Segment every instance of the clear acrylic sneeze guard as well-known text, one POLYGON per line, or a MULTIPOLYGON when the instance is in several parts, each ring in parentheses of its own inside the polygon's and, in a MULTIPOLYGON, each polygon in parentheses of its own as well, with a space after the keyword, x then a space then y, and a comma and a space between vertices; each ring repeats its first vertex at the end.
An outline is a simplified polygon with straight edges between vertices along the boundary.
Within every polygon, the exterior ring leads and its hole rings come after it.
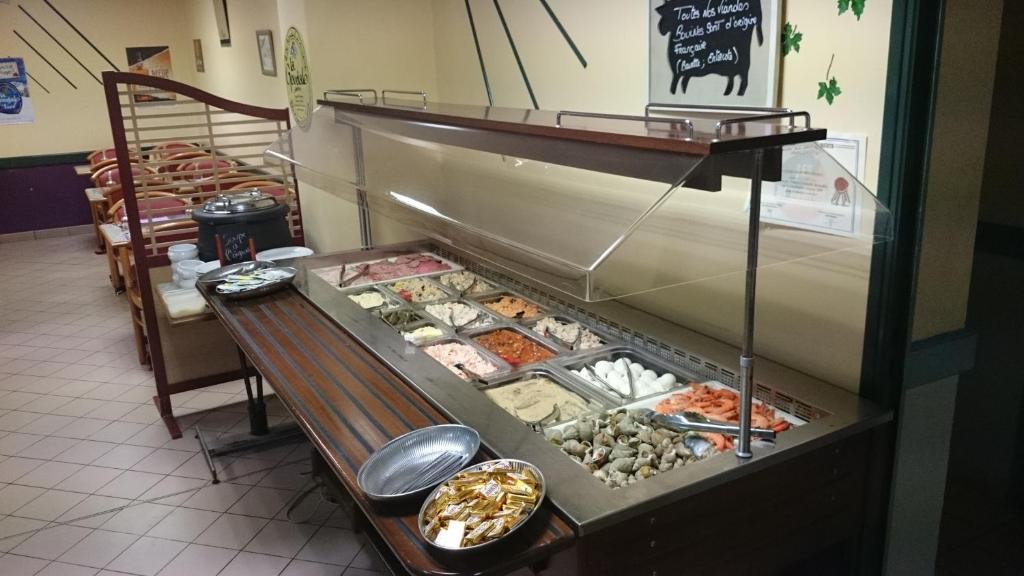
MULTIPOLYGON (((267 151, 268 160, 293 163, 299 180, 354 203, 361 188, 371 211, 394 219, 437 241, 469 253, 495 267, 522 275, 583 301, 606 300, 742 272, 746 266, 753 151, 697 156, 679 155, 676 182, 666 184, 664 161, 658 179, 649 180, 421 139, 387 129, 388 123, 367 121, 369 116, 322 107, 315 112, 309 130, 295 129, 267 151)), ((890 212, 829 154, 814 142, 784 146, 781 155, 766 153, 760 226, 759 269, 841 251, 860 251, 868 255, 873 244, 891 239, 890 212)), ((622 154, 643 154, 625 149, 622 154)), ((574 153, 570 143, 565 154, 574 153)))

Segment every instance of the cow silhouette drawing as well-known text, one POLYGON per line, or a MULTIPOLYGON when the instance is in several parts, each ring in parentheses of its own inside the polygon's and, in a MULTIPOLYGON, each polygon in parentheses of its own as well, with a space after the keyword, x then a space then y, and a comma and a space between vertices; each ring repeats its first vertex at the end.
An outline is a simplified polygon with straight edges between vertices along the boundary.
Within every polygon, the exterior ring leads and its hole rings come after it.
POLYGON ((681 82, 681 91, 685 95, 690 79, 714 74, 728 78, 724 94, 728 97, 733 91, 735 77, 740 77, 736 96, 744 96, 748 85, 752 37, 755 31, 759 47, 763 44, 761 0, 667 0, 656 9, 660 16, 658 27, 660 34, 668 37, 668 62, 673 72, 670 90, 675 95, 681 82))

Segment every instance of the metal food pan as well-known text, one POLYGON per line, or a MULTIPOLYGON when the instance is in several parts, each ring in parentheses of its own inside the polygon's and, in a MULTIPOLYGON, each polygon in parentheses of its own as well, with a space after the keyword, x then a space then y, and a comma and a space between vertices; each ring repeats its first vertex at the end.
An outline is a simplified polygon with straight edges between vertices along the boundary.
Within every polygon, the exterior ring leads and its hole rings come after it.
POLYGON ((443 333, 439 336, 415 341, 410 341, 413 345, 419 346, 430 345, 436 340, 447 338, 453 336, 451 329, 445 325, 432 320, 422 320, 424 321, 414 322, 399 326, 392 326, 396 331, 405 338, 405 333, 426 326, 432 326, 438 329, 443 333))
POLYGON ((418 277, 400 278, 380 283, 376 287, 380 290, 386 292, 395 298, 411 305, 424 305, 438 302, 454 297, 455 293, 441 284, 428 276, 416 276, 418 277), (402 281, 420 281, 435 287, 442 293, 442 296, 433 300, 415 301, 407 300, 401 296, 399 292, 392 287, 392 285, 402 281))
POLYGON ((463 270, 464 267, 448 259, 431 252, 423 251, 419 252, 410 252, 382 258, 375 258, 346 264, 345 266, 350 269, 366 264, 370 264, 401 256, 416 255, 422 255, 431 257, 449 266, 448 270, 430 272, 406 276, 397 277, 385 280, 362 283, 340 287, 335 272, 340 272, 341 266, 328 266, 310 269, 309 272, 321 277, 342 291, 348 291, 352 289, 360 289, 394 282, 398 280, 437 275, 450 272, 463 270))
MULTIPOLYGON (((600 350, 608 346, 620 346, 621 344, 602 330, 596 329, 585 323, 563 315, 557 314, 549 314, 524 323, 524 325, 536 334, 541 334, 535 331, 535 326, 546 318, 553 318, 560 323, 565 324, 578 324, 583 328, 598 336, 603 342, 600 346, 584 349, 579 349, 571 350, 575 353, 587 353, 600 350)), ((559 344, 568 349, 571 349, 571 342, 566 342, 559 339, 551 334, 544 336, 544 337, 559 344)))
POLYGON ((526 380, 543 377, 553 381, 562 387, 582 397, 594 406, 595 411, 601 412, 615 408, 614 404, 607 398, 589 389, 589 387, 548 367, 540 366, 517 372, 489 381, 487 385, 477 387, 484 392, 526 380))
MULTIPOLYGON (((484 359, 496 367, 496 371, 489 374, 480 374, 484 382, 489 382, 494 379, 510 374, 512 371, 510 366, 501 359, 489 351, 468 339, 460 336, 448 336, 417 346, 426 354, 425 349, 432 346, 454 343, 465 345, 471 348, 475 351, 484 359)), ((443 366, 443 364, 428 354, 426 355, 443 366)), ((470 377, 462 378, 468 381, 472 380, 470 377)), ((454 374, 458 375, 454 370, 448 369, 454 374)))
MULTIPOLYGON (((447 326, 451 326, 453 330, 459 333, 471 330, 489 328, 502 324, 503 320, 498 316, 492 313, 472 300, 452 298, 452 299, 414 305, 413 307, 430 318, 435 319, 447 326), (427 308, 434 305, 440 305, 453 302, 457 302, 465 305, 480 312, 481 318, 486 318, 491 321, 483 326, 469 326, 457 329, 449 324, 446 318, 441 318, 430 313, 427 308)), ((475 323, 480 320, 474 320, 475 323)))
POLYGON ((471 298, 480 304, 484 308, 494 315, 505 319, 511 322, 517 322, 524 323, 537 320, 552 313, 547 308, 534 300, 508 290, 486 296, 476 296, 471 298), (540 313, 532 316, 524 316, 520 318, 504 316, 488 307, 487 303, 499 300, 504 297, 517 298, 535 305, 540 309, 540 313))
POLYGON ((358 290, 346 291, 346 296, 350 302, 364 310, 371 311, 380 311, 384 310, 388 311, 402 309, 404 304, 400 299, 396 299, 394 296, 387 292, 374 287, 361 286, 358 290), (357 296, 368 292, 377 293, 384 297, 385 302, 378 306, 368 308, 364 308, 361 304, 352 299, 353 296, 357 296))
POLYGON ((481 343, 477 342, 476 339, 485 335, 504 330, 514 333, 552 353, 552 356, 546 359, 523 363, 514 363, 508 360, 502 359, 515 370, 523 369, 523 368, 550 361, 565 353, 566 349, 562 348, 538 335, 525 329, 520 326, 506 323, 495 326, 491 326, 470 331, 463 334, 464 337, 471 340, 480 347, 484 348, 498 356, 497 352, 492 351, 481 343))
POLYGON ((477 298, 486 297, 508 291, 508 289, 497 282, 469 270, 464 269, 455 271, 446 271, 436 275, 436 280, 450 290, 451 292, 459 297, 473 297, 477 298), (471 274, 481 281, 485 282, 493 288, 484 291, 469 293, 465 293, 443 283, 442 279, 445 275, 461 272, 471 274))
MULTIPOLYGON (((591 386, 603 392, 603 388, 594 385, 571 372, 585 365, 593 366, 597 362, 603 360, 612 361, 624 357, 632 362, 637 362, 661 374, 671 373, 676 376, 676 383, 669 391, 675 391, 686 386, 689 381, 694 379, 690 374, 680 368, 648 354, 626 346, 615 346, 597 350, 588 354, 575 356, 567 359, 557 359, 553 362, 561 369, 566 371, 571 378, 578 380, 585 386, 591 386)), ((606 393, 616 399, 619 405, 664 393, 660 391, 652 394, 640 395, 625 395, 621 398, 610 392, 606 393)))

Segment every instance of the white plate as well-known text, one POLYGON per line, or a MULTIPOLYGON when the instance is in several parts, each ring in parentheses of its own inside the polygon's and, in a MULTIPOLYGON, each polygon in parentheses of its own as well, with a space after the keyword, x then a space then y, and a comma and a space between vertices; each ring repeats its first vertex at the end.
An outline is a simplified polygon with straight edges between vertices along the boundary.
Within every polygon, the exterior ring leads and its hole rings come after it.
POLYGON ((256 258, 257 261, 275 261, 279 259, 285 259, 300 258, 313 255, 314 251, 309 248, 298 246, 292 247, 285 247, 270 249, 257 253, 256 258))
POLYGON ((213 260, 215 261, 206 262, 196 267, 197 274, 201 276, 201 275, 221 267, 219 260, 213 260))

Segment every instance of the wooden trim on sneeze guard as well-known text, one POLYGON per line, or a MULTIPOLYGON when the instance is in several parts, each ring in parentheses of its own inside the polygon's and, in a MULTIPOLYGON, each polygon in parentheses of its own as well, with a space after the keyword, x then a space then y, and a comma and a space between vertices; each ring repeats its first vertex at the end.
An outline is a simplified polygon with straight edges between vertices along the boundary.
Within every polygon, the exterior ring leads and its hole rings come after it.
POLYGON ((260 163, 267 141, 282 137, 291 127, 287 108, 265 108, 232 101, 172 80, 129 73, 107 71, 103 73, 105 98, 123 191, 125 213, 128 223, 138 285, 141 295, 146 334, 156 385, 155 405, 173 438, 181 437, 181 431, 174 418, 171 399, 173 394, 237 379, 241 374, 237 371, 203 375, 171 383, 158 320, 150 269, 169 265, 165 247, 174 242, 195 241, 196 227, 169 235, 153 230, 155 223, 174 222, 191 219, 187 214, 170 214, 137 199, 135 194, 148 195, 155 189, 175 193, 192 204, 198 204, 238 183, 237 167, 223 168, 217 162, 197 181, 188 181, 187 175, 177 171, 155 175, 163 180, 162 184, 134 180, 129 162, 129 154, 136 154, 143 165, 152 164, 154 168, 163 168, 167 161, 153 156, 145 145, 149 141, 197 143, 214 160, 228 160, 241 154, 257 159, 244 167, 258 180, 277 179, 291 193, 284 195, 292 208, 288 219, 294 245, 303 245, 298 181, 293 166, 282 167, 260 163), (233 126, 243 122, 276 122, 274 130, 263 130, 248 135, 231 131, 233 126), (134 102, 133 94, 153 94, 163 92, 174 94, 175 100, 157 103, 134 102), (155 122, 161 131, 158 139, 144 137, 148 123, 155 122), (251 147, 255 152, 247 154, 237 149, 251 147))
MULTIPOLYGON (((472 556, 438 557, 421 538, 416 521, 421 502, 384 506, 366 499, 355 480, 360 467, 376 449, 395 437, 419 428, 449 421, 412 388, 292 288, 271 295, 244 301, 227 301, 201 289, 220 322, 260 372, 298 422, 335 475, 404 568, 414 575, 503 574, 521 567, 534 565, 573 545, 576 537, 568 524, 554 513, 549 502, 507 545, 472 556)), ((493 457, 483 452, 477 460, 493 457)))

